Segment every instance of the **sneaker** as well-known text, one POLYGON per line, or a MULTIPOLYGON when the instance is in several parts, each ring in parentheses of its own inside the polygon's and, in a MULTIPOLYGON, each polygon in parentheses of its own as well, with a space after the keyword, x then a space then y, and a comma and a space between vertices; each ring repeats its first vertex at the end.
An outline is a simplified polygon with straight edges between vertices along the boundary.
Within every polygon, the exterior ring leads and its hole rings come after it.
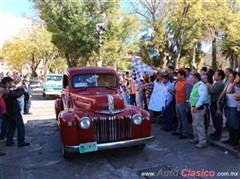
POLYGON ((6 146, 11 146, 15 143, 13 142, 8 142, 7 141, 6 146))
POLYGON ((217 141, 221 139, 221 137, 217 137, 211 136, 210 139, 214 141, 217 141))
POLYGON ((199 140, 197 139, 190 139, 189 142, 194 144, 198 144, 199 142, 199 140))
POLYGON ((33 114, 29 112, 25 112, 24 115, 31 115, 33 114))
POLYGON ((199 143, 194 146, 197 148, 203 148, 207 147, 207 144, 205 143, 199 143))
POLYGON ((176 133, 178 132, 174 132, 170 134, 175 135, 182 135, 178 133, 176 133))
POLYGON ((240 149, 240 145, 238 146, 233 147, 234 150, 239 150, 240 149))
POLYGON ((229 138, 229 139, 222 142, 227 144, 228 142, 228 144, 233 142, 233 140, 229 138))
POLYGON ((182 135, 178 137, 180 138, 178 139, 187 139, 189 137, 182 135))
POLYGON ((30 144, 31 143, 24 142, 23 143, 19 143, 18 146, 19 147, 29 146, 30 144))

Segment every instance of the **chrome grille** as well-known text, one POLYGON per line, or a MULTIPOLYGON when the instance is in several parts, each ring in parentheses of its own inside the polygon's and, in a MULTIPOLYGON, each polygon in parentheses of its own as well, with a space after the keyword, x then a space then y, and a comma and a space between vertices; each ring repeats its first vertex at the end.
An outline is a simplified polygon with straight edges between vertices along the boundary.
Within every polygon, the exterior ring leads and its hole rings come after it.
POLYGON ((93 120, 93 124, 94 140, 98 142, 102 142, 115 141, 119 140, 130 139, 131 137, 131 116, 125 116, 127 117, 121 116, 116 118, 115 116, 109 116, 108 118, 104 117, 99 117, 101 118, 94 117, 93 120))
POLYGON ((116 117, 109 117, 109 135, 110 141, 116 141, 116 117))
POLYGON ((118 118, 118 140, 123 140, 124 138, 124 116, 123 118, 122 116, 118 118))
POLYGON ((102 142, 106 142, 107 140, 107 123, 106 119, 108 118, 102 117, 100 119, 100 128, 101 140, 102 142))
POLYGON ((126 139, 130 139, 131 137, 131 116, 126 116, 126 139))

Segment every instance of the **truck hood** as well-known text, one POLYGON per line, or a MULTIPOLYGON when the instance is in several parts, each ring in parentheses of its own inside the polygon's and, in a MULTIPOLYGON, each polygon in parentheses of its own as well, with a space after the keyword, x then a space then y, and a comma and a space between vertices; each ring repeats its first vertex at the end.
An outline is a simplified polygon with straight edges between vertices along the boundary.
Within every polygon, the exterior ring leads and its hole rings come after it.
POLYGON ((124 109, 124 101, 122 95, 118 93, 117 94, 111 93, 113 94, 101 92, 96 92, 98 93, 84 93, 80 95, 79 94, 75 100, 75 105, 78 105, 76 106, 89 110, 97 112, 95 113, 110 114, 115 114, 123 111, 124 109))

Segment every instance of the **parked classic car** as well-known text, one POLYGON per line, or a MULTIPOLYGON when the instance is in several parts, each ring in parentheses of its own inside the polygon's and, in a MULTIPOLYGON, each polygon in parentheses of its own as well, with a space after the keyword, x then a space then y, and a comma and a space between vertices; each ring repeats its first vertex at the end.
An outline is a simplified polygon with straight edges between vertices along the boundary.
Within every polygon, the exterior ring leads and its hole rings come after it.
POLYGON ((43 89, 43 97, 45 97, 45 99, 49 99, 50 96, 61 96, 62 86, 62 74, 47 74, 44 79, 44 82, 42 87, 43 89))
POLYGON ((145 110, 139 107, 128 105, 124 105, 124 101, 120 92, 119 77, 114 69, 104 68, 87 67, 85 68, 70 68, 65 71, 63 75, 62 84, 63 85, 61 98, 57 99, 55 102, 56 119, 59 126, 62 142, 62 153, 65 158, 69 158, 74 153, 84 153, 102 150, 132 146, 139 149, 143 149, 147 143, 154 140, 154 136, 151 135, 151 121, 149 113, 145 110))

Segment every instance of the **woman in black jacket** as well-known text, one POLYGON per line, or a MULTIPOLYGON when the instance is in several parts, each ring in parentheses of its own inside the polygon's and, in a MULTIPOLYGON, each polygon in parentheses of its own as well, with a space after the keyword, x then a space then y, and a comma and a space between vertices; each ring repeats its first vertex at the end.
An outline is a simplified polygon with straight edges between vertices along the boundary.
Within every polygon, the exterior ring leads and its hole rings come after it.
POLYGON ((14 86, 13 79, 9 77, 4 77, 2 80, 3 87, 8 90, 7 93, 4 98, 8 115, 9 129, 7 133, 7 141, 6 146, 10 146, 14 144, 13 139, 14 134, 17 127, 18 137, 18 147, 27 146, 30 144, 24 141, 25 139, 25 129, 22 116, 20 112, 20 108, 19 103, 17 99, 18 98, 24 94, 24 90, 23 87, 20 87, 14 90, 12 90, 10 89, 14 86))

